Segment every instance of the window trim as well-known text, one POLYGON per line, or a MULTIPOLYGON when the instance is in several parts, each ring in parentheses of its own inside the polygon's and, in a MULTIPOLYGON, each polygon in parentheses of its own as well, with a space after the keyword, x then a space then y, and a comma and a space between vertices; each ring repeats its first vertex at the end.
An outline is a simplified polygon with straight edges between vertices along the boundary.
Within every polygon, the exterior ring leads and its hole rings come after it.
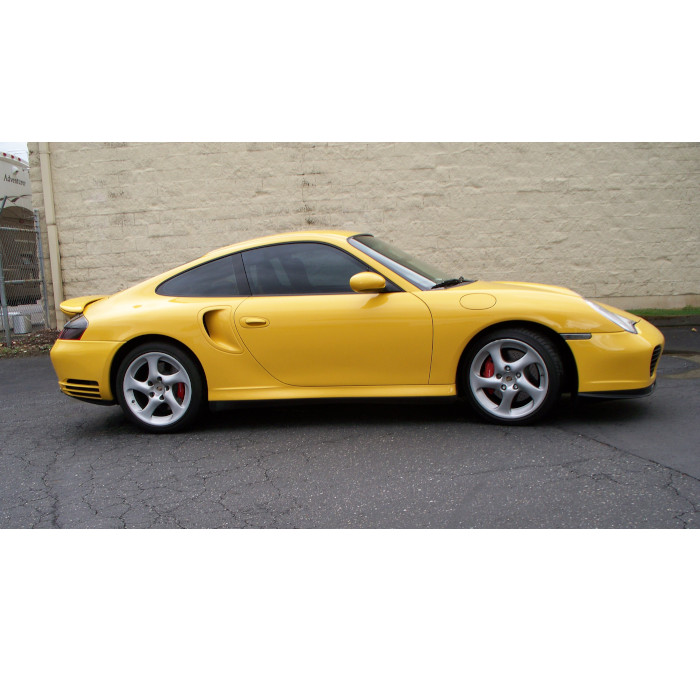
POLYGON ((352 236, 348 238, 349 244, 359 251, 386 267, 405 281, 423 291, 428 291, 433 289, 434 282, 420 273, 407 267, 396 261, 364 244, 362 240, 358 240, 360 236, 366 236, 375 238, 374 234, 361 233, 352 236))

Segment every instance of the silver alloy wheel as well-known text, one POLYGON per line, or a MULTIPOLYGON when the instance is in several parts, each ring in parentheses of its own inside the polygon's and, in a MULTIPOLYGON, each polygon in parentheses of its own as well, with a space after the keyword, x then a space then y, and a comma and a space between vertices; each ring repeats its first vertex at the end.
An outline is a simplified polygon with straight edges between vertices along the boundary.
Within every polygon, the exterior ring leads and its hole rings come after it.
POLYGON ((481 348, 472 361, 469 370, 469 381, 473 397, 484 410, 499 419, 513 419, 527 417, 538 409, 547 397, 549 385, 549 376, 546 364, 543 358, 531 345, 516 339, 505 338, 492 341, 481 348))
POLYGON ((122 388, 127 407, 140 421, 153 426, 162 426, 176 422, 186 413, 192 398, 192 385, 190 376, 181 363, 170 354, 162 352, 147 352, 137 357, 129 364, 124 375, 122 388))

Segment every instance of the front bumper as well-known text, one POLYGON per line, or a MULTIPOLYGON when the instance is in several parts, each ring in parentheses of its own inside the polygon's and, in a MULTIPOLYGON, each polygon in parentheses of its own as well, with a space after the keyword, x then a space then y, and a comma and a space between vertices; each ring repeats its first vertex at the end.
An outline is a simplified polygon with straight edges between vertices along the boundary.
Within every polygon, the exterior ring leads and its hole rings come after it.
POLYGON ((613 392, 621 396, 644 395, 653 392, 659 357, 664 347, 664 337, 653 325, 641 319, 636 326, 638 332, 635 334, 624 331, 609 333, 592 333, 590 338, 565 339, 576 361, 579 381, 578 388, 579 394, 604 394, 611 398, 613 392))
POLYGON ((644 397, 652 394, 656 387, 656 381, 646 388, 640 389, 617 391, 593 392, 589 392, 579 393, 578 396, 584 398, 607 399, 627 399, 644 397))

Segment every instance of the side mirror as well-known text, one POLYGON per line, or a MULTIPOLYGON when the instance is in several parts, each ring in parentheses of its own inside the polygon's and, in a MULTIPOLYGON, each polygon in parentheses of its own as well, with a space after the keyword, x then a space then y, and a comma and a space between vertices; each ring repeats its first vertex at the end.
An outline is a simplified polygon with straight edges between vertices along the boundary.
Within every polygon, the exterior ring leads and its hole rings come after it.
POLYGON ((353 291, 360 293, 375 293, 385 291, 386 283, 385 279, 379 274, 372 272, 360 272, 351 277, 349 282, 353 291))

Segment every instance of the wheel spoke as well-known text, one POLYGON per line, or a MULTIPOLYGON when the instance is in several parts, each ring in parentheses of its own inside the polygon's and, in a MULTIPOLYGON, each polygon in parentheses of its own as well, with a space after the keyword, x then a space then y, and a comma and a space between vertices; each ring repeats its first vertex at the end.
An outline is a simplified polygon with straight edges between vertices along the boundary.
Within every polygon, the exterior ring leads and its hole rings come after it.
POLYGON ((518 373, 522 373, 524 369, 533 364, 538 364, 540 360, 529 348, 526 353, 522 357, 515 361, 510 363, 511 371, 518 373))
POLYGON ((155 411, 161 403, 158 399, 154 398, 149 398, 148 404, 142 409, 136 412, 142 417, 151 419, 155 411))
POLYGON ((537 403, 542 399, 546 391, 545 387, 538 387, 531 383, 529 379, 523 375, 519 380, 519 384, 518 385, 522 391, 528 395, 537 403))
POLYGON ((473 376, 472 382, 472 386, 476 388, 483 389, 491 389, 495 390, 499 388, 501 382, 495 377, 485 377, 477 374, 473 376))
POLYGON ((173 374, 169 375, 163 375, 162 380, 163 384, 171 388, 174 384, 183 383, 189 386, 189 377, 182 371, 179 370, 173 374))
POLYGON ((151 381, 155 381, 159 376, 158 363, 160 359, 160 354, 152 353, 148 355, 147 359, 149 371, 149 375, 148 379, 151 381))
POLYGON ((166 392, 165 396, 165 400, 171 410, 173 417, 176 418, 180 416, 185 410, 182 405, 178 403, 174 395, 170 392, 166 392))
POLYGON ((151 390, 147 383, 136 380, 135 377, 130 374, 125 377, 124 384, 124 391, 136 391, 143 394, 148 395, 151 390))
POLYGON ((494 365, 494 370, 496 374, 500 374, 504 373, 507 362, 503 356, 504 345, 501 341, 497 341, 488 346, 488 349, 494 365))
POLYGON ((506 391, 502 393, 502 398, 500 403, 495 410, 497 414, 506 416, 510 415, 512 404, 517 392, 511 391, 506 391))

